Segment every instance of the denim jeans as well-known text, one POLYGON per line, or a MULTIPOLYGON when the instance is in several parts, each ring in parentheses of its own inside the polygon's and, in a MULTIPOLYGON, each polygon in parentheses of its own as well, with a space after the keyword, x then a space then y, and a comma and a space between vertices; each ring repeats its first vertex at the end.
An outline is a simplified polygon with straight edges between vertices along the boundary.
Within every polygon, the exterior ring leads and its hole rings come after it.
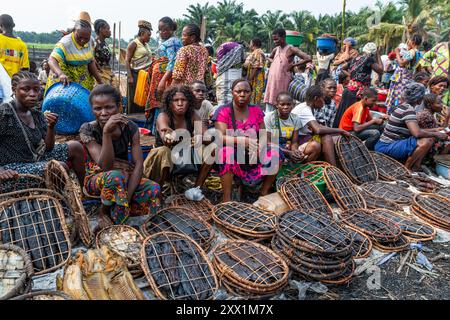
POLYGON ((373 125, 360 132, 351 131, 350 133, 354 135, 363 141, 368 149, 372 151, 374 150, 375 145, 379 140, 382 133, 384 129, 384 126, 377 125, 373 125))

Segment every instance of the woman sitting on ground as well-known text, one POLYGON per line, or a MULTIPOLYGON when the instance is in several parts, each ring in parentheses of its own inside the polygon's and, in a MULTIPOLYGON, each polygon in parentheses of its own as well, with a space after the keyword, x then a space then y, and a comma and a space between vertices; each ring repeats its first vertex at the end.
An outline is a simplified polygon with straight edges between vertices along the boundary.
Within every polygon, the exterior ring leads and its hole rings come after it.
POLYGON ((58 115, 51 113, 43 114, 35 109, 41 89, 40 82, 35 74, 25 71, 21 71, 13 76, 11 81, 14 98, 11 102, 2 104, 0 108, 0 151, 1 155, 0 160, 0 180, 13 178, 20 174, 31 174, 43 177, 45 167, 48 161, 55 160, 65 163, 69 162, 82 186, 85 173, 83 147, 79 142, 73 141, 55 145, 55 126, 58 120, 58 115))
POLYGON ((223 194, 223 202, 231 201, 232 197, 232 186, 234 177, 239 178, 245 186, 255 188, 262 183, 260 194, 263 196, 269 194, 278 174, 280 158, 278 149, 273 148, 267 150, 262 159, 256 159, 256 154, 260 140, 265 137, 258 137, 260 130, 265 130, 264 118, 264 114, 259 106, 249 105, 252 93, 252 89, 248 80, 244 79, 237 79, 232 86, 233 102, 227 105, 219 107, 214 116, 215 128, 221 132, 223 139, 223 147, 218 151, 219 161, 219 175, 221 178, 223 194), (239 163, 238 147, 245 148, 246 152, 245 163, 239 163), (229 130, 234 131, 234 135, 229 135, 229 130), (256 160, 254 165, 250 163, 252 159, 256 160))
POLYGON ((410 83, 404 90, 403 98, 404 102, 395 109, 390 116, 384 131, 379 141, 375 146, 375 151, 385 154, 399 160, 406 160, 406 167, 411 170, 420 172, 422 161, 432 147, 436 139, 447 141, 448 138, 446 133, 426 130, 420 128, 417 121, 416 113, 414 108, 422 102, 426 89, 422 84, 416 83, 410 83))
POLYGON ((442 111, 438 116, 438 120, 440 124, 444 127, 449 127, 449 117, 450 119, 449 106, 450 102, 448 99, 448 95, 447 91, 449 90, 450 86, 450 78, 443 75, 431 78, 428 84, 429 92, 436 94, 440 96, 444 107, 442 111))
POLYGON ((116 224, 124 224, 129 216, 146 215, 156 212, 160 204, 160 188, 158 184, 143 178, 143 159, 138 126, 126 118, 123 114, 119 113, 121 101, 120 93, 114 88, 108 85, 99 85, 91 92, 90 101, 96 120, 83 125, 80 130, 80 136, 88 152, 89 160, 88 174, 84 183, 85 190, 90 195, 101 197, 102 203, 98 219, 100 229, 111 224, 111 220, 116 224), (128 151, 131 145, 131 163, 128 159, 128 151))
MULTIPOLYGON (((144 175, 149 178, 156 181, 162 186, 168 181, 171 174, 179 170, 183 174, 188 173, 182 169, 184 163, 179 166, 174 163, 172 156, 172 149, 182 142, 176 134, 176 130, 187 130, 190 136, 189 142, 183 141, 191 146, 192 136, 197 142, 197 137, 202 134, 207 129, 201 124, 201 119, 194 109, 195 99, 188 86, 180 85, 169 87, 165 92, 162 101, 163 109, 157 120, 156 149, 152 149, 144 164, 144 175), (196 125, 199 125, 201 129, 197 129, 196 125)), ((200 169, 200 173, 195 184, 196 187, 201 185, 212 167, 203 164, 200 169)), ((198 171, 192 165, 190 170, 198 171)), ((193 165, 194 159, 190 159, 193 165)), ((177 132, 181 134, 181 131, 177 132)))

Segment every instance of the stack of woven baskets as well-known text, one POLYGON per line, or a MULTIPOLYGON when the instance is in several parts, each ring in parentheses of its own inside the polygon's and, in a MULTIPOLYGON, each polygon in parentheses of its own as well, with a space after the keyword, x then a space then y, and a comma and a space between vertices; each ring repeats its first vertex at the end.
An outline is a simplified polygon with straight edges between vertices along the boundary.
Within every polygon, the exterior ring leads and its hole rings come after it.
POLYGON ((281 257, 271 250, 266 247, 253 242, 242 240, 232 240, 221 244, 215 250, 213 254, 213 265, 224 287, 231 293, 235 295, 247 298, 267 298, 276 294, 282 290, 288 282, 289 267, 281 257))
POLYGON ((442 196, 433 194, 423 194, 414 196, 414 201, 411 207, 411 212, 422 220, 434 226, 447 231, 450 231, 450 200, 442 196))
POLYGON ((325 216, 321 213, 307 213, 294 210, 283 213, 279 218, 277 224, 277 235, 272 242, 272 248, 289 262, 290 267, 300 275, 305 278, 312 281, 318 281, 330 284, 343 284, 349 282, 355 270, 354 256, 355 254, 353 247, 353 236, 349 231, 338 224, 330 217, 325 216))

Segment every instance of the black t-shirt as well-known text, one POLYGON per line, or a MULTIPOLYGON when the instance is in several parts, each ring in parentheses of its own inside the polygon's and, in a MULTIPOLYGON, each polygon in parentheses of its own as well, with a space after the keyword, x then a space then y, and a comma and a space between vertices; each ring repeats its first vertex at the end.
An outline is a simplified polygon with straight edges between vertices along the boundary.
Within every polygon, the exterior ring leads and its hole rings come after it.
MULTIPOLYGON (((133 137, 140 128, 133 122, 129 121, 126 127, 125 126, 121 135, 119 139, 112 141, 114 150, 115 158, 123 160, 128 161, 128 147, 131 146, 133 137)), ((81 140, 85 145, 93 141, 97 142, 98 144, 102 145, 103 133, 102 129, 97 121, 87 123, 83 124, 80 130, 80 136, 81 140)))
POLYGON ((13 163, 29 163, 34 162, 32 154, 20 125, 23 126, 28 136, 30 142, 35 151, 37 150, 42 139, 45 139, 47 131, 47 123, 43 114, 39 111, 35 110, 31 110, 31 114, 34 120, 35 128, 29 128, 21 119, 19 124, 10 106, 14 107, 16 102, 12 101, 10 104, 6 103, 0 105, 0 166, 2 166, 13 163))

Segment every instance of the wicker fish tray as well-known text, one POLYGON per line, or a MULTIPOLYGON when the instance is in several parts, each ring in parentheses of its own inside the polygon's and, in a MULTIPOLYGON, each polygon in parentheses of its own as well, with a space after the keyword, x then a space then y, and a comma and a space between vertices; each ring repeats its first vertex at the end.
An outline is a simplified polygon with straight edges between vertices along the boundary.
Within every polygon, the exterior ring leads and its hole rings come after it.
POLYGON ((403 235, 410 239, 413 239, 419 241, 430 241, 434 239, 436 235, 436 231, 431 225, 416 220, 412 218, 409 218, 397 213, 384 209, 377 209, 372 212, 373 215, 379 216, 390 221, 399 225, 402 231, 403 235))
POLYGON ((436 190, 435 189, 435 194, 439 195, 450 200, 450 188, 440 188, 436 190))
POLYGON ((306 179, 294 178, 284 183, 281 187, 280 192, 283 198, 292 210, 298 210, 306 212, 320 212, 330 216, 334 215, 333 214, 332 210, 324 197, 317 187, 312 183, 306 179))
POLYGON ((335 167, 330 166, 330 167, 325 168, 325 180, 327 184, 327 187, 330 192, 338 205, 342 210, 357 209, 365 209, 366 205, 365 201, 351 181, 342 171, 335 167))
POLYGON ((6 300, 18 295, 26 293, 31 287, 31 278, 34 273, 34 271, 31 260, 27 253, 22 248, 9 244, 0 244, 0 300, 6 300))
POLYGON ((371 182, 363 185, 362 184, 362 188, 367 192, 374 196, 395 202, 397 204, 402 206, 406 206, 411 204, 413 199, 414 194, 407 189, 396 184, 392 184, 384 182, 371 182))
POLYGON ((361 140, 354 136, 350 138, 340 136, 336 144, 336 153, 340 164, 345 172, 354 183, 361 184, 372 181, 378 181, 378 173, 376 165, 368 149, 361 140))
POLYGON ((394 242, 389 242, 385 243, 374 241, 373 244, 376 249, 383 252, 399 252, 408 250, 410 247, 410 241, 406 236, 402 235, 401 235, 399 239, 394 242))
POLYGON ((47 273, 57 269, 66 263, 70 257, 71 251, 71 245, 69 232, 66 225, 63 208, 57 198, 46 195, 35 195, 27 197, 16 198, 0 203, 0 234, 1 242, 17 245, 26 251, 30 255, 36 275, 47 273))
POLYGON ((402 164, 396 160, 392 158, 381 153, 375 152, 370 152, 376 164, 380 178, 381 179, 387 181, 393 181, 400 180, 411 177, 411 172, 402 164))
POLYGON ((10 299, 11 300, 17 300, 15 301, 24 300, 38 300, 40 301, 57 300, 61 301, 66 300, 73 300, 71 297, 63 292, 57 291, 39 291, 27 294, 26 294, 10 299))
POLYGON ((288 265, 281 257, 271 250, 264 246, 247 241, 231 240, 218 245, 213 252, 213 264, 222 282, 238 288, 244 292, 257 295, 275 294, 287 284, 289 271, 288 265))
POLYGON ((372 215, 370 211, 362 209, 354 209, 352 210, 344 211, 341 216, 342 218, 341 222, 348 225, 354 229, 358 230, 366 235, 374 241, 384 243, 397 241, 402 235, 402 231, 398 225, 386 219, 376 216, 372 215))
POLYGON ((450 202, 448 199, 438 195, 430 194, 419 194, 414 197, 414 202, 411 211, 417 216, 421 219, 436 227, 446 230, 450 230, 450 202))
POLYGON ((144 239, 140 233, 135 229, 129 226, 123 225, 117 225, 105 228, 98 232, 96 236, 96 241, 97 249, 99 249, 103 246, 107 246, 111 251, 119 255, 126 261, 128 269, 133 276, 137 276, 143 273, 140 267, 141 263, 141 256, 140 256, 142 245, 144 239))
POLYGON ((159 211, 156 215, 150 217, 141 227, 141 231, 144 236, 148 236, 162 232, 172 232, 184 234, 189 237, 201 246, 205 250, 209 249, 210 246, 215 237, 215 232, 211 225, 207 222, 203 220, 198 216, 195 216, 193 212, 183 207, 169 207, 159 211))
POLYGON ((393 211, 400 211, 402 210, 401 206, 392 201, 379 197, 375 196, 372 194, 367 192, 363 189, 359 191, 360 194, 363 198, 366 203, 367 207, 367 209, 387 209, 393 211))
POLYGON ((276 215, 271 212, 263 210, 252 205, 238 202, 227 202, 216 206, 212 217, 216 224, 234 233, 255 238, 271 238, 275 233, 276 215))
POLYGON ((45 171, 45 179, 47 188, 56 191, 65 197, 72 208, 74 222, 75 222, 76 231, 83 243, 88 247, 90 247, 94 240, 94 235, 89 223, 89 219, 84 208, 82 201, 82 191, 79 185, 69 177, 69 175, 63 166, 57 161, 52 160, 47 165, 45 171))
POLYGON ((0 195, 3 194, 18 191, 34 188, 45 188, 45 180, 37 175, 25 174, 19 174, 16 179, 7 180, 0 182, 0 195))
POLYGON ((212 266, 209 261, 205 253, 199 245, 186 236, 181 234, 168 232, 161 232, 153 235, 145 239, 143 245, 141 253, 142 261, 142 267, 152 289, 158 298, 165 300, 211 300, 218 289, 218 282, 212 266))
POLYGON ((214 207, 209 200, 205 198, 200 201, 193 201, 189 200, 183 195, 178 195, 173 197, 170 206, 177 207, 184 207, 188 209, 201 218, 206 221, 210 221, 212 218, 212 214, 214 210, 214 207))
POLYGON ((353 247, 353 253, 354 259, 363 259, 369 256, 372 251, 373 246, 373 242, 370 238, 360 231, 349 226, 345 225, 345 228, 348 229, 352 236, 353 242, 352 249, 353 247))

